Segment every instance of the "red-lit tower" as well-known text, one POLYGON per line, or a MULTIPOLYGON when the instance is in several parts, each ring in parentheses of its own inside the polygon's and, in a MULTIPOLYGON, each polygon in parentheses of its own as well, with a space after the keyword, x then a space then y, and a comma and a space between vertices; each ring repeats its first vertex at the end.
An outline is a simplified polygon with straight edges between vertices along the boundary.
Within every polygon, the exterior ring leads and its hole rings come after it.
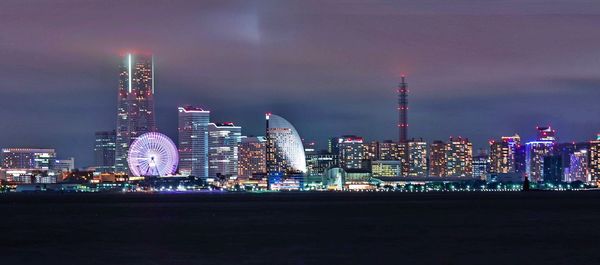
POLYGON ((408 125, 408 119, 407 115, 408 107, 407 96, 408 92, 406 80, 404 74, 401 77, 401 82, 398 88, 398 101, 399 123, 398 125, 399 129, 399 143, 403 143, 407 142, 408 137, 407 133, 408 125))

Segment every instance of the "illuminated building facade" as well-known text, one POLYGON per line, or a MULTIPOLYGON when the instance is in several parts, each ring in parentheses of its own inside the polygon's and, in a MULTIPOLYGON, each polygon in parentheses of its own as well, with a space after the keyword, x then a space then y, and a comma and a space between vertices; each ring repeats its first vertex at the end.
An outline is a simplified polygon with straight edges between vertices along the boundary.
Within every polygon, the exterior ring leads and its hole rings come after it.
POLYGON ((262 136, 256 137, 246 137, 242 138, 238 146, 238 178, 249 179, 254 175, 259 174, 266 174, 266 138, 262 136))
POLYGON ((345 169, 362 169, 364 165, 362 160, 365 160, 366 155, 365 146, 363 142, 363 138, 358 136, 352 135, 347 135, 339 138, 338 142, 339 154, 339 158, 341 167, 345 169))
POLYGON ((65 159, 56 159, 54 163, 53 169, 57 172, 70 172, 74 170, 75 168, 75 160, 72 156, 71 158, 65 159))
POLYGON ((520 136, 518 135, 512 136, 502 137, 500 141, 490 141, 490 173, 495 174, 504 174, 517 172, 518 150, 520 146, 520 136))
POLYGON ((480 154, 478 155, 473 157, 473 177, 479 179, 487 179, 487 177, 489 170, 489 156, 485 154, 480 154))
POLYGON ((468 139, 459 137, 457 138, 452 138, 452 136, 447 144, 446 155, 447 171, 447 175, 453 177, 471 177, 473 174, 473 154, 472 143, 468 139))
POLYGON ((2 168, 9 169, 24 169, 49 170, 54 170, 54 163, 56 160, 56 153, 54 149, 21 148, 3 148, 1 153, 2 163, 2 168))
POLYGON ((380 143, 376 141, 371 141, 373 142, 365 143, 363 144, 363 148, 364 154, 363 161, 368 160, 368 161, 377 160, 379 155, 379 147, 380 143))
POLYGON ((291 123, 279 116, 268 113, 266 116, 266 165, 269 176, 280 173, 292 175, 307 172, 306 158, 302 141, 297 131, 291 123))
POLYGON ((596 182, 600 181, 600 134, 598 134, 597 139, 592 141, 590 141, 590 145, 588 153, 589 153, 589 162, 590 180, 594 182, 596 182))
POLYGON ((127 54, 120 69, 117 110, 116 144, 115 151, 115 172, 120 173, 129 174, 127 159, 128 152, 130 144, 139 136, 145 133, 157 131, 156 126, 154 108, 154 73, 153 60, 152 56, 133 54, 127 54))
POLYGON ((178 135, 179 169, 179 173, 183 175, 189 175, 204 178, 209 177, 209 164, 208 157, 209 147, 208 126, 210 119, 210 112, 199 107, 187 106, 178 108, 178 135))
MULTIPOLYGON (((545 181, 544 172, 554 172, 558 170, 552 165, 547 166, 545 171, 544 160, 545 157, 554 155, 556 148, 556 131, 549 126, 547 127, 541 127, 536 127, 537 135, 537 140, 529 142, 525 144, 525 158, 526 168, 525 172, 530 181, 538 182, 545 181)), ((547 160, 550 162, 556 162, 557 158, 547 160)), ((553 178, 553 181, 557 181, 555 176, 547 176, 553 178)), ((562 168, 562 159, 560 159, 561 163, 562 168)), ((562 176, 562 169, 560 169, 561 173, 562 176)))
POLYGON ((585 182, 589 182, 591 179, 589 163, 589 154, 587 150, 583 149, 572 153, 569 157, 570 161, 569 162, 569 166, 564 169, 565 181, 569 182, 578 181, 585 182))
POLYGON ((510 173, 512 168, 514 172, 514 153, 512 157, 508 143, 503 141, 490 141, 490 172, 495 174, 499 173, 501 174, 510 173))
POLYGON ((431 145, 430 151, 429 168, 429 175, 433 177, 443 177, 447 176, 446 171, 447 164, 446 159, 446 143, 442 141, 436 140, 431 145))
POLYGON ((241 126, 236 126, 232 123, 209 123, 208 128, 209 142, 208 144, 209 150, 208 154, 209 158, 209 176, 214 177, 218 175, 225 176, 237 176, 238 172, 238 145, 241 141, 241 126))
POLYGON ((406 142, 406 162, 405 160, 407 170, 403 172, 403 176, 416 177, 426 177, 427 175, 428 164, 427 163, 427 143, 422 139, 413 139, 406 142))
POLYGON ((402 168, 401 161, 397 160, 376 160, 371 162, 371 171, 373 177, 398 177, 402 175, 402 168))
POLYGON ((379 142, 378 145, 377 160, 401 160, 401 154, 399 146, 399 143, 391 141, 392 140, 385 140, 387 141, 379 142))
POLYGON ((104 131, 96 132, 95 135, 94 149, 95 171, 101 173, 115 173, 115 163, 116 131, 112 131, 104 131))
POLYGON ((530 181, 538 182, 544 180, 543 171, 544 173, 544 157, 552 155, 554 149, 555 143, 552 141, 533 141, 525 144, 526 158, 526 174, 530 181))
POLYGON ((332 154, 328 152, 324 151, 314 152, 306 155, 307 157, 307 171, 309 175, 324 175, 327 170, 331 168, 336 166, 337 160, 337 154, 332 154))

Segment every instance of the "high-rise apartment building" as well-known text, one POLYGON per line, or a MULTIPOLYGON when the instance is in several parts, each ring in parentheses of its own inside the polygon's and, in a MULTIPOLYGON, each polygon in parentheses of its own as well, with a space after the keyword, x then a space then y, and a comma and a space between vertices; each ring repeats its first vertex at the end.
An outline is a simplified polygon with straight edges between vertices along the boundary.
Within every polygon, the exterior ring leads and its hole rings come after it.
POLYGON ((447 144, 446 162, 447 164, 447 175, 454 177, 472 177, 473 173, 473 154, 472 143, 468 139, 459 137, 457 138, 452 138, 452 136, 447 144))
POLYGON ((125 174, 129 173, 127 160, 127 156, 130 144, 139 136, 148 132, 153 132, 157 130, 156 125, 154 109, 154 96, 155 90, 154 81, 154 73, 153 56, 134 54, 127 54, 120 68, 117 111, 116 146, 115 151, 115 172, 125 174))
POLYGON ((406 170, 403 171, 403 176, 414 177, 425 177, 428 175, 427 172, 428 167, 427 160, 427 143, 422 139, 414 139, 406 141, 406 157, 405 166, 406 170))
POLYGON ((186 106, 178 108, 178 138, 179 162, 179 172, 183 175, 190 175, 198 177, 205 178, 209 176, 209 163, 208 159, 209 151, 209 136, 208 127, 210 119, 210 111, 198 107, 186 106))
POLYGON ((600 181, 600 135, 599 133, 596 139, 597 140, 594 140, 590 141, 589 152, 588 150, 589 160, 590 181, 595 182, 596 182, 600 181))
POLYGON ((433 177, 443 177, 447 176, 446 171, 447 164, 446 159, 446 143, 442 141, 437 140, 432 142, 430 150, 429 169, 429 175, 433 177))

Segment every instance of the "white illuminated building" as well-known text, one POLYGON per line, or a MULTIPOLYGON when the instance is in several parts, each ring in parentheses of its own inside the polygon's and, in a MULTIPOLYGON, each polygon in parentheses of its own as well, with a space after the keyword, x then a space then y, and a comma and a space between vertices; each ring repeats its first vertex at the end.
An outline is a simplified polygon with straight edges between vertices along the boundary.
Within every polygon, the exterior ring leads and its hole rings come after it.
POLYGON ((301 138, 293 125, 282 117, 268 113, 266 116, 267 124, 267 168, 269 172, 297 172, 306 173, 307 169, 304 149, 301 138))

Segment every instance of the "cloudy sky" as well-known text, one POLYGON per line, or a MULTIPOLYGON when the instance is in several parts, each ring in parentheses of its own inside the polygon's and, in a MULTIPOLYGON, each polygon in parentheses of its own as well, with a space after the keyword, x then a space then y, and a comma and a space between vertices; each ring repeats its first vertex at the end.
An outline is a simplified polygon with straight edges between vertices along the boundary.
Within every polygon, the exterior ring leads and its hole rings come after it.
POLYGON ((590 140, 600 129, 600 2, 589 0, 515 0, 328 1, 294 0, 252 1, 218 1, 2 0, 0 7, 0 147, 53 147, 64 157, 75 156, 79 167, 92 164, 94 132, 115 128, 119 55, 129 51, 153 52, 156 59, 156 110, 159 130, 176 139, 176 106, 186 104, 199 105, 211 110, 212 121, 232 121, 242 126, 246 135, 262 134, 264 112, 274 112, 292 121, 305 139, 316 139, 324 145, 326 137, 344 134, 362 135, 369 140, 397 139, 396 86, 401 74, 407 74, 410 88, 410 137, 422 137, 429 141, 458 135, 471 138, 477 148, 485 147, 488 139, 519 133, 526 139, 533 138, 535 125, 555 126, 562 141, 590 140))

